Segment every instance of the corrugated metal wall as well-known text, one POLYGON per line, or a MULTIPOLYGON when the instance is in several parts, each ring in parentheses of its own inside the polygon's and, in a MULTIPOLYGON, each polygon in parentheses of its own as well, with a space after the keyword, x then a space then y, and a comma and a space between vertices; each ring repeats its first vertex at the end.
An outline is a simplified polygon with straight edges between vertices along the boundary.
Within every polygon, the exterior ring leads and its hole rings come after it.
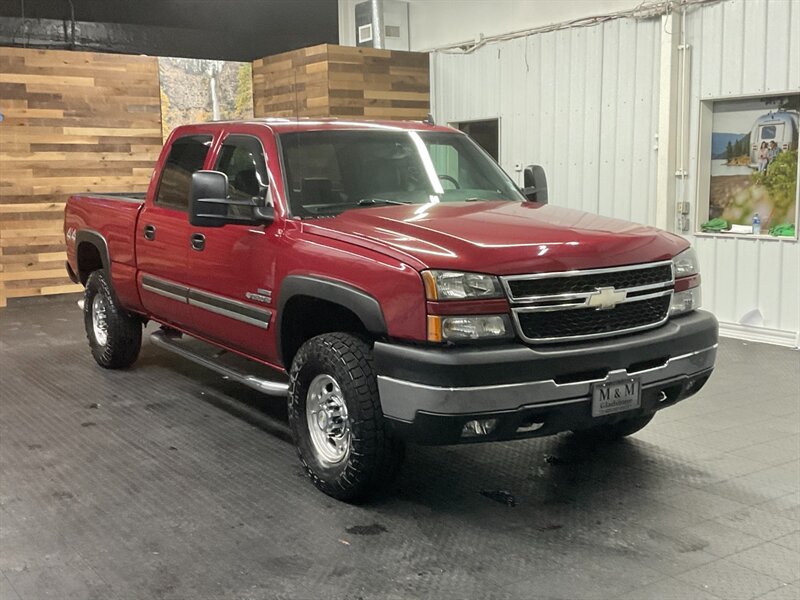
POLYGON ((656 156, 654 145, 658 114, 658 70, 660 35, 660 21, 617 20, 593 27, 547 33, 485 46, 469 55, 435 53, 432 58, 434 115, 438 123, 500 117, 500 163, 513 176, 515 163, 543 165, 548 175, 552 203, 652 224, 655 217, 655 188, 656 156))
MULTIPOLYGON (((649 224, 655 224, 656 188, 656 136, 658 125, 661 21, 623 19, 585 28, 559 31, 487 45, 468 55, 436 53, 432 55, 432 100, 436 122, 451 122, 500 117, 500 163, 515 178, 514 164, 542 163, 548 173, 551 203, 649 224)), ((695 206, 697 179, 696 165, 700 100, 800 89, 800 3, 786 0, 728 0, 720 4, 691 10, 687 16, 687 43, 691 45, 690 125, 689 132, 690 174, 685 186, 688 200, 695 206)), ((757 307, 764 316, 763 326, 795 335, 800 327, 800 254, 796 241, 699 238, 694 240, 703 261, 704 303, 722 322, 737 323, 745 312, 757 307)))
MULTIPOLYGON (((691 12, 687 17, 686 40, 691 47, 690 142, 689 178, 687 184, 687 196, 695 206, 698 188, 697 165, 701 100, 800 90, 800 2, 784 0, 730 0, 691 12)), ((737 323, 749 310, 758 309, 763 316, 763 327, 790 333, 800 330, 800 247, 797 242, 785 240, 763 240, 697 236, 694 241, 703 265, 703 285, 704 303, 725 323, 737 323)))

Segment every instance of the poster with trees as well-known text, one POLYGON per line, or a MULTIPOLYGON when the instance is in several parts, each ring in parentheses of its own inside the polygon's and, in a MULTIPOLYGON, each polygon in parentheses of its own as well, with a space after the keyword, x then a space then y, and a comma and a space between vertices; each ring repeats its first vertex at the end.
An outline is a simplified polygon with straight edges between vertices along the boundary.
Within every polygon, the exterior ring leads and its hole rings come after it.
POLYGON ((752 225, 754 215, 759 214, 762 234, 772 231, 788 231, 791 226, 797 227, 798 191, 798 133, 800 129, 800 94, 714 101, 712 112, 710 177, 708 183, 708 219, 722 219, 732 225, 752 225))
POLYGON ((211 121, 253 118, 252 68, 250 63, 245 63, 211 60, 162 57, 158 59, 161 97, 162 127, 162 135, 165 140, 171 131, 178 125, 211 121))

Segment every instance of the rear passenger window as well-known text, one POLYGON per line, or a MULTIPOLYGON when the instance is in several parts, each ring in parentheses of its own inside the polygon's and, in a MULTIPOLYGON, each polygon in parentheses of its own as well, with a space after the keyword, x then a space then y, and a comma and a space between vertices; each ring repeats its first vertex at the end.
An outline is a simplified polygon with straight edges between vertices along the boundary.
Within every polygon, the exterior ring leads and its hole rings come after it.
POLYGON ((212 135, 194 135, 176 139, 173 143, 162 172, 155 202, 160 205, 181 210, 188 210, 191 179, 193 173, 203 168, 207 153, 211 145, 212 135))

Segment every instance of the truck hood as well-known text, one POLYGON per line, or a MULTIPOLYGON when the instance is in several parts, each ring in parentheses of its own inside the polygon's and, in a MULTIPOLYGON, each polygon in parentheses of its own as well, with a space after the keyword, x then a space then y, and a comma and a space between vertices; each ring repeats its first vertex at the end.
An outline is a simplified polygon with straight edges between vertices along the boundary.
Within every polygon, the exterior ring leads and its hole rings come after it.
POLYGON ((571 209, 529 202, 479 201, 378 207, 349 210, 333 218, 304 222, 304 229, 312 234, 336 239, 374 249, 420 268, 432 268, 471 271, 502 275, 608 267, 670 259, 690 245, 683 238, 654 228, 571 209))

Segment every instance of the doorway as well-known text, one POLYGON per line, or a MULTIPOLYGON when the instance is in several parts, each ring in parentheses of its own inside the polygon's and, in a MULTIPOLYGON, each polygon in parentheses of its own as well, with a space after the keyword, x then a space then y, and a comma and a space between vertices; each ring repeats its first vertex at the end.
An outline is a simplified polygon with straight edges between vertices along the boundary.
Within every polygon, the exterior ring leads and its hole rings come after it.
POLYGON ((453 126, 468 135, 480 146, 497 161, 499 162, 499 119, 469 121, 454 123, 453 126))

